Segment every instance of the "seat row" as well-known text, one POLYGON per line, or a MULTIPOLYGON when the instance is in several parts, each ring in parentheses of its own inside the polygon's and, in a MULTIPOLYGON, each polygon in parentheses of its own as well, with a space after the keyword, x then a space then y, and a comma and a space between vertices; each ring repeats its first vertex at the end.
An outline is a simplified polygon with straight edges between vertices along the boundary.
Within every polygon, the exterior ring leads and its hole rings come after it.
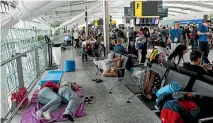
MULTIPOLYGON (((151 69, 153 71, 154 71, 160 75, 161 79, 165 81, 164 85, 167 85, 173 82, 177 82, 181 85, 182 89, 183 90, 187 92, 194 92, 201 93, 204 97, 196 102, 201 109, 198 122, 210 121, 213 122, 213 78, 203 75, 198 75, 198 73, 184 69, 185 68, 174 66, 172 63, 166 62, 161 66, 156 64, 152 64, 151 69)), ((142 95, 141 90, 138 89, 138 85, 136 84, 126 84, 126 86, 132 93, 129 97, 127 103, 130 103, 130 101, 133 97, 137 95, 140 100, 151 110, 155 112, 158 116, 161 112, 156 112, 156 107, 155 109, 156 102, 155 100, 151 100, 147 99, 142 95)), ((132 73, 128 71, 126 71, 124 77, 127 81, 134 81, 134 78, 132 77, 132 73)))

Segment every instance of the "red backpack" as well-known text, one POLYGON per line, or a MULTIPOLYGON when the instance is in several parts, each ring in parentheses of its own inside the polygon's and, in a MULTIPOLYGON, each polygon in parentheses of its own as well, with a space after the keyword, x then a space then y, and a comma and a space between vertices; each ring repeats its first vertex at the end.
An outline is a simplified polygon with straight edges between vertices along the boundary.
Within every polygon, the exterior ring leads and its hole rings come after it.
MULTIPOLYGON (((18 88, 20 89, 16 92, 12 93, 11 100, 12 102, 16 102, 16 107, 18 105, 27 94, 27 89, 25 88, 18 88)), ((28 98, 27 96, 21 105, 21 107, 24 107, 28 102, 28 98)))
POLYGON ((165 103, 161 111, 161 113, 160 118, 162 123, 192 123, 196 122, 196 117, 200 111, 200 109, 197 105, 197 104, 192 101, 186 100, 176 101, 178 100, 172 100, 165 102, 165 103))

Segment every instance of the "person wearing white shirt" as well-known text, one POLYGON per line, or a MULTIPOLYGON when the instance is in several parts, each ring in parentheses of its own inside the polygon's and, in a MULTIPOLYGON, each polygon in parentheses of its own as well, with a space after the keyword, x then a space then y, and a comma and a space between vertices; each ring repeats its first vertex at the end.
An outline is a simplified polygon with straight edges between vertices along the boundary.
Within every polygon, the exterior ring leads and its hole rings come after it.
POLYGON ((75 32, 73 34, 74 39, 76 44, 75 47, 75 48, 79 48, 79 35, 77 30, 75 30, 75 32))

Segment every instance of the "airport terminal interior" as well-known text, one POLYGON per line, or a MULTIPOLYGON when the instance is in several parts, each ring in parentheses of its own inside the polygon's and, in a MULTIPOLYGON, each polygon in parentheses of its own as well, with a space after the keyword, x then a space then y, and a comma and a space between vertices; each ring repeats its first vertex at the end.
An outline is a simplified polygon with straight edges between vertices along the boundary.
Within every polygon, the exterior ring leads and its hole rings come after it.
POLYGON ((64 0, 60 1, 28 0, 10 0, 6 1, 1 1, 1 50, 0 54, 1 64, 1 123, 68 123, 72 122, 81 123, 213 123, 213 4, 213 0, 207 0, 192 1, 188 0, 151 0, 64 0))

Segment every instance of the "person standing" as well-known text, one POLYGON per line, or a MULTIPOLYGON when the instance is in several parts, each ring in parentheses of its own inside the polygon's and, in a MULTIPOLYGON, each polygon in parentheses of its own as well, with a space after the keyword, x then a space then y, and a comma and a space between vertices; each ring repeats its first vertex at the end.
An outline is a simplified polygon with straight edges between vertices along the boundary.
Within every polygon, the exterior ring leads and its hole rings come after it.
POLYGON ((197 33, 199 36, 198 40, 199 44, 199 50, 204 54, 202 55, 208 58, 209 50, 208 37, 210 34, 209 29, 208 29, 211 24, 211 20, 207 20, 206 22, 202 24, 198 27, 198 31, 197 33))
POLYGON ((145 63, 146 59, 147 50, 148 46, 148 41, 150 40, 149 37, 150 39, 150 34, 149 29, 145 27, 143 30, 142 34, 136 39, 136 47, 138 51, 139 55, 138 53, 139 59, 139 63, 145 63))
POLYGON ((78 48, 79 46, 79 37, 78 30, 75 30, 74 34, 73 35, 75 42, 76 43, 75 48, 78 48))
POLYGON ((129 34, 129 43, 131 41, 135 41, 135 36, 133 27, 131 27, 128 34, 129 34))
POLYGON ((192 51, 194 51, 195 47, 196 33, 197 35, 196 27, 194 26, 191 27, 190 41, 190 42, 192 46, 192 51))
POLYGON ((174 26, 174 29, 171 30, 169 36, 169 41, 171 45, 171 49, 172 51, 179 45, 180 45, 183 40, 182 30, 179 28, 179 24, 177 21, 174 26))

